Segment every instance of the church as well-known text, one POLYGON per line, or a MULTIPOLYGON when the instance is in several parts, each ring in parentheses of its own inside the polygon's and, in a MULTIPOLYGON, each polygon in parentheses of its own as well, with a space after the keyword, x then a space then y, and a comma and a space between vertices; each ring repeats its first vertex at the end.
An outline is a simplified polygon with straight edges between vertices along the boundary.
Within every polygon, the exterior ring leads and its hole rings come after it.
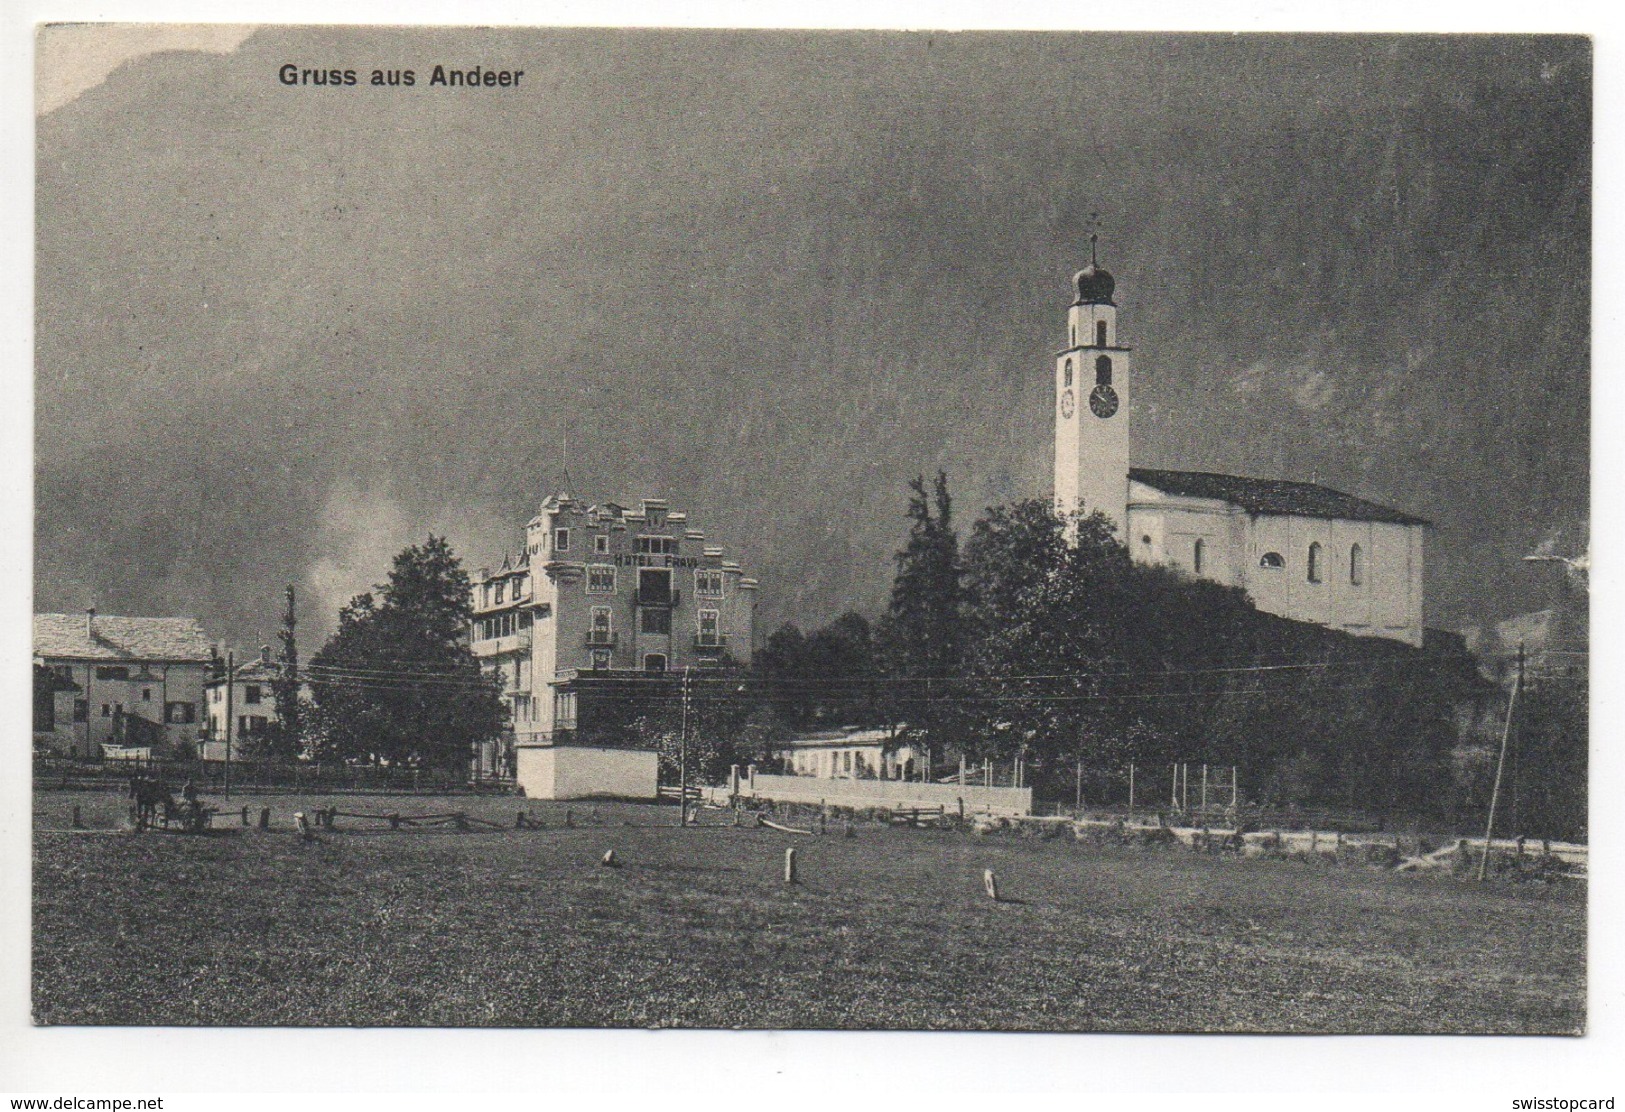
POLYGON ((1259 609, 1291 619, 1358 634, 1423 645, 1423 550, 1426 521, 1393 508, 1313 483, 1131 466, 1131 349, 1119 343, 1114 277, 1094 260, 1074 277, 1076 296, 1068 312, 1068 346, 1056 356, 1054 497, 1060 511, 1102 511, 1137 562, 1172 565, 1193 576, 1244 589, 1259 609))

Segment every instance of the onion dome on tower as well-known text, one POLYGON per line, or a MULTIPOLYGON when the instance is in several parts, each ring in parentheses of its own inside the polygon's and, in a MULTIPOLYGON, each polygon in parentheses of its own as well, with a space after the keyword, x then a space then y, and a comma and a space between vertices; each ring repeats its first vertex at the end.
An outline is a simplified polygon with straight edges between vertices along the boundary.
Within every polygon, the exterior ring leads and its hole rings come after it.
POLYGON ((1091 234, 1091 263, 1074 276, 1074 282, 1077 292, 1077 298, 1074 304, 1097 304, 1114 305, 1112 298, 1115 287, 1115 280, 1111 273, 1100 267, 1096 258, 1096 236, 1091 234))

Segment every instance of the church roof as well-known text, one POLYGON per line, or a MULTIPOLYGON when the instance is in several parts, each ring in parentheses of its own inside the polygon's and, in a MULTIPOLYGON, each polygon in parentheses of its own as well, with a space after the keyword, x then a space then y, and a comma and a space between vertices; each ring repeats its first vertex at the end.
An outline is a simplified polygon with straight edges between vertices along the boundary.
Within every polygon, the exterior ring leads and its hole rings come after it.
POLYGON ((1129 478, 1173 495, 1223 500, 1239 506, 1253 514, 1294 515, 1321 518, 1383 522, 1407 525, 1428 525, 1428 521, 1389 507, 1316 484, 1208 473, 1140 468, 1130 468, 1129 478))
POLYGON ((39 657, 123 661, 205 662, 211 659, 210 645, 199 623, 190 618, 133 617, 96 614, 87 630, 87 614, 43 614, 33 615, 34 655, 39 657))

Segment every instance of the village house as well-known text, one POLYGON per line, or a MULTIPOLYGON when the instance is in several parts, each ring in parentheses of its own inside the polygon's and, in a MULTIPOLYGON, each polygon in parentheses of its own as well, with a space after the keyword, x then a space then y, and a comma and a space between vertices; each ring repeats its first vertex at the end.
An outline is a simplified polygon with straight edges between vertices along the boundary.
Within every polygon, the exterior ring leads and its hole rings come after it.
POLYGON ((259 657, 236 666, 229 685, 223 661, 216 660, 217 673, 205 682, 206 710, 204 737, 200 744, 200 756, 206 760, 236 759, 253 749, 257 740, 279 721, 273 693, 273 685, 280 675, 280 665, 270 659, 270 649, 262 648, 259 657))
POLYGON ((60 682, 48 708, 36 704, 35 733, 37 743, 57 753, 89 759, 123 755, 128 750, 150 749, 154 755, 188 751, 198 741, 204 688, 212 655, 209 642, 196 619, 98 615, 93 608, 82 614, 35 614, 33 621, 33 662, 51 671, 60 682))

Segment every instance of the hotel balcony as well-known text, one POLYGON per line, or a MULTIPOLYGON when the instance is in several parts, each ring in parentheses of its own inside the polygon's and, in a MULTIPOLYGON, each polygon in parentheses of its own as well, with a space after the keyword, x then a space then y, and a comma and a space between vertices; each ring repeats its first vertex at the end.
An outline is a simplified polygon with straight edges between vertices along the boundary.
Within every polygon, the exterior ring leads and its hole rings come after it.
POLYGON ((471 648, 476 657, 488 657, 511 653, 528 651, 532 645, 532 629, 523 629, 507 635, 492 638, 476 639, 471 642, 471 648))
POLYGON ((702 653, 715 652, 720 652, 726 648, 727 640, 726 635, 716 634, 695 634, 693 645, 695 650, 702 653))
POLYGON ((659 591, 646 591, 640 588, 636 593, 636 605, 644 607, 675 607, 679 605, 681 600, 681 590, 659 591))

